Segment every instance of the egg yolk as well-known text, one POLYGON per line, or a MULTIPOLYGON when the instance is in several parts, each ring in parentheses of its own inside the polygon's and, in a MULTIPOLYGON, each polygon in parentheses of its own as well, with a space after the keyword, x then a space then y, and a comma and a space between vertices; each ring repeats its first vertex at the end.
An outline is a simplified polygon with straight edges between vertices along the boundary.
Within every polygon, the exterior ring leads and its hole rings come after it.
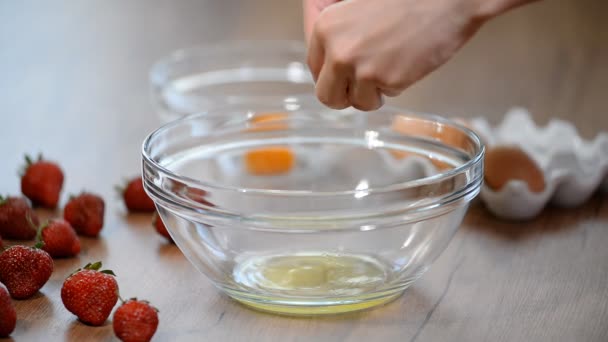
POLYGON ((278 146, 274 146, 272 147, 262 148, 249 151, 245 155, 245 164, 249 173, 255 175, 271 175, 284 173, 288 172, 292 169, 295 162, 295 157, 290 148, 278 146))

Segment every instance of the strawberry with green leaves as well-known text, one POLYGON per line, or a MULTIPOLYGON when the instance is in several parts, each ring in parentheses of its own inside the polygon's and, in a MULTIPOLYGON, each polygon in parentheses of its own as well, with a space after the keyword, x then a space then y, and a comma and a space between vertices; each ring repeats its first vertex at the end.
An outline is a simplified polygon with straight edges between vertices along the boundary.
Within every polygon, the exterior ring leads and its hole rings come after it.
POLYGON ((110 270, 100 270, 102 266, 102 262, 88 263, 84 268, 77 270, 64 281, 61 291, 61 298, 63 303, 67 310, 77 316, 79 320, 86 324, 94 326, 100 326, 106 321, 119 298, 119 289, 115 278, 115 274, 110 270))
POLYGON ((37 247, 42 249, 49 253, 52 258, 60 258, 73 257, 79 254, 81 249, 80 241, 75 231, 72 227, 69 222, 61 219, 53 219, 42 225, 38 232, 37 247))
POLYGON ((151 340, 157 329, 159 322, 157 309, 150 305, 148 301, 140 300, 133 298, 122 303, 115 312, 113 318, 113 329, 116 336, 123 342, 146 342, 151 340))
POLYGON ((15 245, 3 251, 0 255, 0 282, 6 286, 11 296, 16 299, 25 299, 31 297, 46 284, 53 271, 53 261, 50 255, 44 250, 20 245, 15 245))
POLYGON ((90 237, 97 237, 102 229, 104 222, 104 218, 105 204, 103 199, 99 196, 95 194, 87 192, 83 192, 76 196, 72 196, 64 209, 64 219, 71 223, 71 224, 78 234, 90 237))
POLYGON ((37 160, 33 160, 28 156, 25 157, 26 163, 21 176, 21 190, 23 194, 31 200, 34 205, 38 205, 50 209, 55 209, 58 203, 64 180, 64 175, 62 170, 55 162, 44 160, 40 154, 37 160))
POLYGON ((18 240, 32 240, 36 235, 36 231, 35 227, 40 223, 37 215, 30 205, 27 199, 23 197, 15 197, 11 196, 5 197, 0 196, 0 233, 4 238, 18 240))

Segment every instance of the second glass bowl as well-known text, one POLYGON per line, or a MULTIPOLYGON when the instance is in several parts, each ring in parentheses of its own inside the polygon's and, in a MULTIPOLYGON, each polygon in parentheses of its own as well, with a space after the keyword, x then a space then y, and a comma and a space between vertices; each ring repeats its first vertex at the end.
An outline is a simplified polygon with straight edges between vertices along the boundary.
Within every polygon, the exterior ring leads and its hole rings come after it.
POLYGON ((228 105, 254 105, 271 103, 281 105, 285 111, 298 110, 303 101, 309 106, 317 101, 314 95, 314 84, 306 63, 306 46, 300 41, 234 41, 199 46, 176 51, 154 64, 150 73, 152 96, 162 120, 166 122, 177 119, 189 114, 201 113, 228 105))

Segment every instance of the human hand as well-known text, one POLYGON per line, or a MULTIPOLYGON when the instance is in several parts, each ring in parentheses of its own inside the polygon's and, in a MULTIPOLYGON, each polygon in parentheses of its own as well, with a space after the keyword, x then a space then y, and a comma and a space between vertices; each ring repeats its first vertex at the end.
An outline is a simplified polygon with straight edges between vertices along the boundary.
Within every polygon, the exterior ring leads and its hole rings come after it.
POLYGON ((489 18, 527 0, 350 0, 346 1, 330 0, 304 0, 304 14, 305 30, 309 46, 308 63, 316 83, 316 95, 322 103, 337 110, 352 106, 361 110, 375 110, 383 104, 383 96, 395 96, 449 60, 456 52, 478 29, 489 18))
POLYGON ((327 7, 340 1, 341 0, 303 0, 303 9, 304 31, 307 42, 310 38, 310 35, 313 29, 315 23, 320 13, 327 7))

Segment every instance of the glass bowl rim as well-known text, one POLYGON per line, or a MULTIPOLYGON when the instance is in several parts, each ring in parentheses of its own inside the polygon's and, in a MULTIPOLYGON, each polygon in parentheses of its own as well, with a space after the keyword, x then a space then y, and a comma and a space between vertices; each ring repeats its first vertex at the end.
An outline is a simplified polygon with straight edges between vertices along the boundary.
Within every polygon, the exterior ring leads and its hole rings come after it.
MULTIPOLYGON (((335 196, 349 196, 358 194, 362 190, 324 191, 296 190, 282 190, 247 188, 207 182, 180 175, 159 164, 149 153, 150 146, 153 141, 167 131, 191 121, 204 120, 212 117, 226 115, 215 111, 206 111, 185 116, 160 126, 146 137, 141 148, 144 165, 151 167, 158 172, 175 180, 188 184, 193 184, 197 187, 229 192, 238 192, 266 196, 306 197, 335 196)), ((369 194, 388 193, 441 182, 465 172, 482 162, 485 151, 485 147, 480 137, 472 130, 460 123, 434 114, 421 113, 385 105, 378 112, 392 111, 396 113, 407 113, 407 116, 441 123, 456 128, 466 135, 475 145, 475 155, 469 160, 454 168, 426 177, 379 187, 371 187, 364 190, 369 194)), ((463 186, 466 188, 472 185, 477 180, 473 179, 463 186)), ((303 109, 294 112, 306 112, 311 110, 303 109)))
POLYGON ((190 58, 195 58, 202 59, 227 53, 242 50, 246 50, 257 51, 261 49, 268 50, 269 48, 273 50, 293 51, 301 54, 306 59, 306 46, 304 42, 299 40, 277 39, 279 40, 264 39, 260 40, 252 39, 250 40, 235 40, 211 42, 203 44, 199 44, 177 49, 161 57, 153 63, 149 71, 149 80, 152 85, 158 86, 166 83, 166 69, 172 67, 170 66, 190 58))

